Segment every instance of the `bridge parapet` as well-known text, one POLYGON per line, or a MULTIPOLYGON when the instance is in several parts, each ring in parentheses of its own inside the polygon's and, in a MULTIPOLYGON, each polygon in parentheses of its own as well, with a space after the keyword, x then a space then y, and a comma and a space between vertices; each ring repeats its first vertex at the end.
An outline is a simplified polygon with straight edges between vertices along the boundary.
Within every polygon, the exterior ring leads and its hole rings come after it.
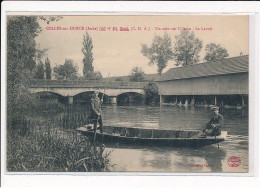
POLYGON ((142 89, 150 82, 133 82, 117 81, 113 81, 109 82, 92 80, 32 80, 30 87, 33 88, 43 87, 60 88, 105 88, 109 88, 118 89, 116 88, 123 89, 142 89))

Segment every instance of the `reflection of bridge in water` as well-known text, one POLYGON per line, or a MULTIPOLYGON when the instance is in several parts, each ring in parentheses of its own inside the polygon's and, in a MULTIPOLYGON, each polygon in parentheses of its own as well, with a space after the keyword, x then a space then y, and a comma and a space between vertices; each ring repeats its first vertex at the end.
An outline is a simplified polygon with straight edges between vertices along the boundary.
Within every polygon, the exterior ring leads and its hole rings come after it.
POLYGON ((71 104, 76 101, 78 102, 82 101, 86 101, 88 95, 98 90, 102 94, 104 94, 104 102, 109 103, 116 104, 118 101, 129 102, 129 103, 134 102, 137 100, 143 100, 144 91, 143 89, 149 82, 128 82, 118 81, 108 82, 84 80, 34 80, 31 84, 29 89, 32 94, 51 93, 55 94, 61 98, 64 98, 71 104))

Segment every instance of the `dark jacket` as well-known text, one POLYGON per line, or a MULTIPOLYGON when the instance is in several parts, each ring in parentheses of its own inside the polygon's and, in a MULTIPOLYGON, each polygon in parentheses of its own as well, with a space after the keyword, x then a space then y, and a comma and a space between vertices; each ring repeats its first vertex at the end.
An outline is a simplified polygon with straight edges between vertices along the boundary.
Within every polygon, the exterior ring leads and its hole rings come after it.
POLYGON ((217 115, 212 117, 210 121, 208 123, 206 127, 206 129, 210 129, 214 128, 210 125, 214 124, 215 125, 214 130, 216 134, 216 135, 220 135, 221 131, 221 126, 222 128, 224 118, 222 118, 224 117, 220 114, 217 115))
POLYGON ((92 97, 91 100, 91 104, 90 108, 91 112, 91 117, 94 118, 92 117, 97 117, 99 112, 100 114, 101 112, 101 100, 97 97, 92 97))

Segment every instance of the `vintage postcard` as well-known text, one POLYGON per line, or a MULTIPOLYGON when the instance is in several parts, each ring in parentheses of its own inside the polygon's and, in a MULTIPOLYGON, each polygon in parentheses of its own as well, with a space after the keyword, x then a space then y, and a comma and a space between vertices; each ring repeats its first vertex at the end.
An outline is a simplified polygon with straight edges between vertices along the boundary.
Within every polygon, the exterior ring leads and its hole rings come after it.
POLYGON ((209 14, 143 14, 138 15, 110 14, 27 14, 11 13, 6 15, 6 113, 5 145, 4 174, 10 174, 69 173, 69 174, 102 172, 106 175, 118 173, 170 173, 215 174, 231 173, 242 176, 248 174, 251 168, 249 158, 250 143, 249 114, 250 101, 249 97, 250 51, 249 46, 250 14, 227 14, 223 15, 209 14))
POLYGON ((106 15, 53 16, 47 15, 7 15, 7 22, 7 159, 7 172, 213 172, 248 172, 248 114, 249 34, 249 15, 144 15, 140 16, 106 15))

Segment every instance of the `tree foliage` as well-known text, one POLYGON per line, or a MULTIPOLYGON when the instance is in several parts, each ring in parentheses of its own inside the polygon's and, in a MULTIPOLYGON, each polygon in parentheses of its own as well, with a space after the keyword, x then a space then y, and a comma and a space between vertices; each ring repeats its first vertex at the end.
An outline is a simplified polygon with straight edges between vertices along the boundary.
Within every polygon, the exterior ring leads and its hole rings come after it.
POLYGON ((81 80, 101 80, 103 78, 103 74, 102 76, 101 72, 97 71, 95 72, 89 73, 87 78, 86 76, 85 78, 84 74, 83 76, 80 76, 76 79, 81 80))
POLYGON ((123 81, 123 78, 122 77, 118 77, 114 80, 117 81, 123 81))
POLYGON ((85 80, 101 80, 103 77, 101 73, 102 72, 97 71, 95 72, 89 72, 87 76, 87 77, 83 75, 83 76, 78 79, 85 80))
POLYGON ((31 70, 35 67, 35 63, 36 45, 34 38, 40 33, 41 29, 37 21, 37 17, 29 16, 9 16, 7 22, 7 59, 9 69, 16 70, 22 70, 26 69, 31 70))
POLYGON ((58 21, 64 17, 60 16, 38 16, 38 19, 42 20, 46 22, 48 25, 50 22, 57 21, 58 21))
POLYGON ((159 100, 159 96, 158 87, 156 83, 155 82, 151 82, 146 86, 144 87, 145 99, 145 103, 148 104, 154 104, 158 102, 159 100))
POLYGON ((44 63, 43 65, 42 61, 40 61, 38 65, 36 67, 34 78, 37 79, 44 79, 45 78, 44 74, 45 75, 44 63))
MULTIPOLYGON (((41 20, 41 17, 33 16, 8 16, 7 19, 7 111, 8 129, 16 129, 19 123, 26 114, 26 110, 31 103, 30 94, 28 90, 28 87, 34 75, 37 60, 40 59, 45 50, 43 51, 38 48, 36 44, 35 39, 39 34, 41 32, 41 28, 39 24, 39 20, 41 20)), ((46 22, 54 21, 57 16, 51 16, 52 18, 46 22)), ((46 21, 50 16, 45 16, 46 21)))
POLYGON ((164 33, 163 37, 162 37, 158 35, 155 36, 152 43, 150 47, 149 48, 146 44, 142 44, 142 48, 141 50, 142 54, 150 60, 148 64, 149 65, 151 65, 156 64, 158 67, 158 72, 161 76, 161 74, 163 70, 167 65, 168 61, 172 59, 173 58, 173 54, 171 46, 171 39, 167 33, 164 33))
POLYGON ((195 64, 199 62, 199 52, 201 51, 202 47, 202 42, 200 39, 196 38, 194 32, 187 31, 183 30, 180 34, 175 36, 175 44, 173 49, 174 55, 174 57, 173 57, 176 63, 176 66, 180 66, 178 65, 184 66, 191 65, 195 64))
POLYGON ((78 78, 78 71, 76 65, 73 60, 69 59, 65 59, 65 63, 62 65, 56 65, 53 69, 54 75, 56 79, 61 80, 74 80, 78 78))
POLYGON ((227 51, 223 46, 222 48, 220 44, 210 43, 211 44, 207 44, 205 49, 206 53, 205 57, 204 58, 205 61, 211 61, 220 60, 225 58, 229 56, 228 52, 227 51))
POLYGON ((142 68, 136 66, 136 67, 133 68, 129 78, 130 81, 135 82, 139 82, 144 80, 144 76, 145 74, 143 70, 142 69, 142 68))
POLYGON ((51 79, 52 70, 50 65, 50 61, 48 57, 47 57, 45 61, 45 71, 46 79, 51 79))
POLYGON ((33 74, 33 71, 36 65, 35 60, 36 48, 35 37, 40 33, 41 29, 37 20, 37 17, 33 16, 8 16, 7 21, 7 100, 8 122, 8 126, 13 127, 13 119, 23 115, 22 114, 21 109, 26 109, 27 105, 30 101, 29 100, 28 84, 29 84, 33 74))
POLYGON ((83 46, 81 50, 84 55, 83 62, 84 67, 83 68, 83 74, 86 78, 91 77, 93 77, 94 70, 93 63, 93 55, 92 50, 93 48, 92 39, 89 35, 87 31, 85 35, 83 35, 83 43, 82 41, 83 46))
POLYGON ((38 44, 36 45, 35 60, 35 61, 37 64, 41 62, 39 61, 43 61, 41 60, 45 57, 48 50, 49 49, 44 48, 46 49, 41 48, 41 46, 42 45, 38 44))

